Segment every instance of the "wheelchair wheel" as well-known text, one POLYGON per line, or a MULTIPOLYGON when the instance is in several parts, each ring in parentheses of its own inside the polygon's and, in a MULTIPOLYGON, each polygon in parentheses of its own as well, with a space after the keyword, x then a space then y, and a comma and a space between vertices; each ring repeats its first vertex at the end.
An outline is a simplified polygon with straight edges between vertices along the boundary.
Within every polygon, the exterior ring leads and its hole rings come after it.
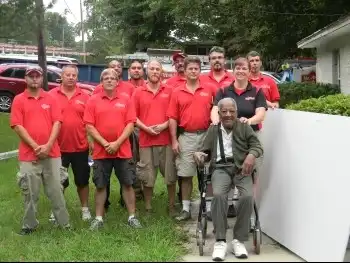
POLYGON ((254 252, 258 255, 260 254, 262 241, 262 235, 261 231, 260 226, 258 226, 254 228, 253 233, 253 240, 254 252))
POLYGON ((198 233, 197 239, 197 243, 199 250, 199 255, 202 256, 204 255, 204 241, 203 234, 202 230, 199 230, 198 233))
MULTIPOLYGON (((203 236, 204 240, 207 236, 207 217, 205 216, 203 216, 201 220, 201 224, 203 236)), ((204 241, 205 243, 205 240, 204 241)))

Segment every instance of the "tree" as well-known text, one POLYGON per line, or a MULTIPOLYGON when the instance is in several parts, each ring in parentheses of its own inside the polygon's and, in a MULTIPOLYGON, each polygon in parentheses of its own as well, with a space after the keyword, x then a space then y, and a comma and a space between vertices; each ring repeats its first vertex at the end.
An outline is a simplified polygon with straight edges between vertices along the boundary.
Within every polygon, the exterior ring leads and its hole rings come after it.
POLYGON ((69 24, 66 18, 60 14, 55 12, 46 12, 45 15, 46 33, 48 46, 49 45, 68 47, 74 47, 76 46, 75 39, 75 27, 71 24, 69 24))

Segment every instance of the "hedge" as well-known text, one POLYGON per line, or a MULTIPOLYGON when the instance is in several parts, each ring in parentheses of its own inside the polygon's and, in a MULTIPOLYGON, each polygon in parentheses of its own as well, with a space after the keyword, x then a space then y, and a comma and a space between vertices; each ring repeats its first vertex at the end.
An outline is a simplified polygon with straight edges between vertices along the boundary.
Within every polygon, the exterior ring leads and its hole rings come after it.
POLYGON ((293 82, 280 84, 278 86, 280 93, 280 107, 284 109, 287 105, 296 103, 302 100, 313 98, 318 98, 324 96, 338 94, 341 92, 339 86, 331 84, 311 83, 300 83, 293 82))
POLYGON ((333 115, 350 116, 350 95, 338 94, 319 98, 314 98, 301 101, 299 103, 288 105, 286 108, 288 109, 302 111, 320 113, 328 114, 333 115))

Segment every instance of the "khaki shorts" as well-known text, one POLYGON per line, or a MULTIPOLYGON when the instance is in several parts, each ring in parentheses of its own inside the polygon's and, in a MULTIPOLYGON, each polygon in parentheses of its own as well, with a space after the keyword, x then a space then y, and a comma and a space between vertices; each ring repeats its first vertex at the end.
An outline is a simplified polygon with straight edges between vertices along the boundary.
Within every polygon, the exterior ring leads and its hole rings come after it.
POLYGON ((178 137, 179 144, 179 148, 180 152, 176 159, 176 163, 177 173, 179 177, 192 177, 197 175, 197 166, 194 159, 194 152, 199 151, 203 144, 204 140, 206 136, 206 132, 192 133, 185 132, 178 137))
POLYGON ((137 164, 136 169, 137 176, 142 183, 146 187, 154 187, 158 172, 156 168, 159 168, 161 174, 163 175, 165 184, 170 185, 176 183, 177 179, 175 168, 174 159, 174 155, 172 149, 170 145, 166 146, 156 146, 141 148, 139 149, 140 155, 140 160, 137 164))

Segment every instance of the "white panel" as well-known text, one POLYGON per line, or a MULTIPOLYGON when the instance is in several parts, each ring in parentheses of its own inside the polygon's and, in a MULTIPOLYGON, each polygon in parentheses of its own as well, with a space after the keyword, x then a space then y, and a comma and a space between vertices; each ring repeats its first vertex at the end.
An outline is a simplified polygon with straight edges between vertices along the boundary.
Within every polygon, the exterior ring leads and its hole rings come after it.
POLYGON ((350 166, 350 118, 346 117, 295 111, 281 110, 268 111, 261 138, 265 148, 264 160, 260 177, 259 201, 261 222, 263 231, 268 235, 307 261, 338 262, 343 260, 348 240, 350 225, 350 178, 349 174, 350 166))

